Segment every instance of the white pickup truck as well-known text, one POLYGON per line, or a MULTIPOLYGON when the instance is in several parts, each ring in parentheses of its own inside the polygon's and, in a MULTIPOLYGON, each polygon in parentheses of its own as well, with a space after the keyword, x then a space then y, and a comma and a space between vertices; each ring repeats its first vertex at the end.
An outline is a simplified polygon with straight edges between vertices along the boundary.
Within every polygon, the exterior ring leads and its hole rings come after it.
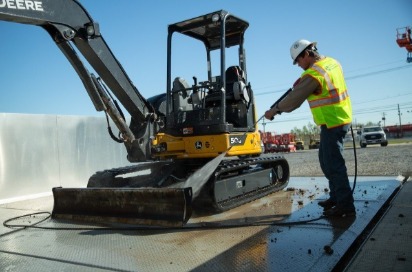
POLYGON ((387 146, 388 144, 385 131, 383 130, 381 126, 366 126, 368 127, 364 127, 359 131, 358 129, 358 133, 360 136, 360 145, 363 149, 364 148, 368 145, 373 144, 379 144, 382 146, 387 146))

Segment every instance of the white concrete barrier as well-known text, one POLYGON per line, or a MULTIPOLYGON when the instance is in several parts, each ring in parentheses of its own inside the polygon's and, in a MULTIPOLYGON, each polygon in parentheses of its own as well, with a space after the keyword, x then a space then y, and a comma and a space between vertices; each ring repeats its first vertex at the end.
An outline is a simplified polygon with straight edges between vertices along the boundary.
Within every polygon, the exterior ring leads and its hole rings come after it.
MULTIPOLYGON (((57 186, 68 187, 86 187, 89 177, 97 171, 131 164, 127 160, 127 153, 124 145, 114 142, 107 133, 106 119, 102 117, 43 115, 0 113, 0 203, 4 203, 44 195, 51 192, 52 188, 57 186)), ((116 127, 112 125, 115 135, 117 132, 116 127)))

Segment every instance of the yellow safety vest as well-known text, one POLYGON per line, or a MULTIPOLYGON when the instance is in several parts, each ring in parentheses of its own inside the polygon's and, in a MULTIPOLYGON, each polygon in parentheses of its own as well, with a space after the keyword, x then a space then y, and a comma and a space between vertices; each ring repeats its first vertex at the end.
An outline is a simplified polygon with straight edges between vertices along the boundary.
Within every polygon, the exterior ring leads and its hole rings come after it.
POLYGON ((322 89, 321 93, 317 94, 311 94, 307 99, 308 102, 313 115, 314 121, 317 125, 326 125, 327 129, 351 123, 352 119, 352 111, 351 102, 347 90, 341 66, 337 61, 329 57, 327 57, 318 61, 311 67, 302 73, 302 77, 306 75, 310 76, 318 81, 322 89))

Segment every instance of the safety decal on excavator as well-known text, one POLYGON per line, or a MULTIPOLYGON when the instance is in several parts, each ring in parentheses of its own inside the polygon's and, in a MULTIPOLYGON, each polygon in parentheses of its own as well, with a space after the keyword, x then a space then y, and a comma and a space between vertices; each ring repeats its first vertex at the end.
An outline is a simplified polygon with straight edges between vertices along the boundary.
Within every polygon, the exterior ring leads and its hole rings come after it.
POLYGON ((184 135, 193 134, 193 127, 186 127, 188 128, 183 128, 183 131, 182 131, 184 135))
POLYGON ((246 135, 236 136, 231 135, 229 138, 230 140, 230 145, 233 146, 243 145, 245 141, 246 137, 246 135))

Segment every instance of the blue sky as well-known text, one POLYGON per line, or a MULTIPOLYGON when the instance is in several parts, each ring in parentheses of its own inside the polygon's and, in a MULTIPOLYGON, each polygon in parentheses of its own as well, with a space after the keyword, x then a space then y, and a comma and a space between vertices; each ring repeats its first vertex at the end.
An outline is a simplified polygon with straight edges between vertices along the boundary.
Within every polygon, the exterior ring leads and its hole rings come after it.
MULTIPOLYGON (((167 25, 218 10, 224 9, 248 21, 250 25, 246 33, 248 76, 254 90, 259 117, 292 85, 302 72, 301 68, 292 65, 288 47, 296 40, 302 38, 318 42, 318 49, 321 54, 333 57, 341 62, 347 79, 348 90, 352 100, 355 123, 378 122, 385 116, 387 125, 399 124, 398 104, 400 108, 402 124, 412 123, 412 63, 406 63, 406 50, 396 45, 396 28, 412 25, 412 0, 385 1, 381 0, 371 0, 324 1, 222 0, 218 1, 204 0, 163 0, 141 1, 83 0, 82 3, 95 21, 99 22, 102 35, 132 80, 145 98, 166 91, 166 47, 167 25)), ((76 73, 45 31, 38 27, 0 21, 1 42, 0 47, 0 63, 1 87, 0 112, 16 113, 102 116, 94 108, 76 73)), ((266 130, 279 133, 288 132, 295 127, 301 128, 313 120, 306 102, 293 113, 280 115, 266 125, 266 130)), ((180 67, 189 83, 194 67, 180 67)), ((190 51, 190 47, 182 45, 185 50, 190 51)))

